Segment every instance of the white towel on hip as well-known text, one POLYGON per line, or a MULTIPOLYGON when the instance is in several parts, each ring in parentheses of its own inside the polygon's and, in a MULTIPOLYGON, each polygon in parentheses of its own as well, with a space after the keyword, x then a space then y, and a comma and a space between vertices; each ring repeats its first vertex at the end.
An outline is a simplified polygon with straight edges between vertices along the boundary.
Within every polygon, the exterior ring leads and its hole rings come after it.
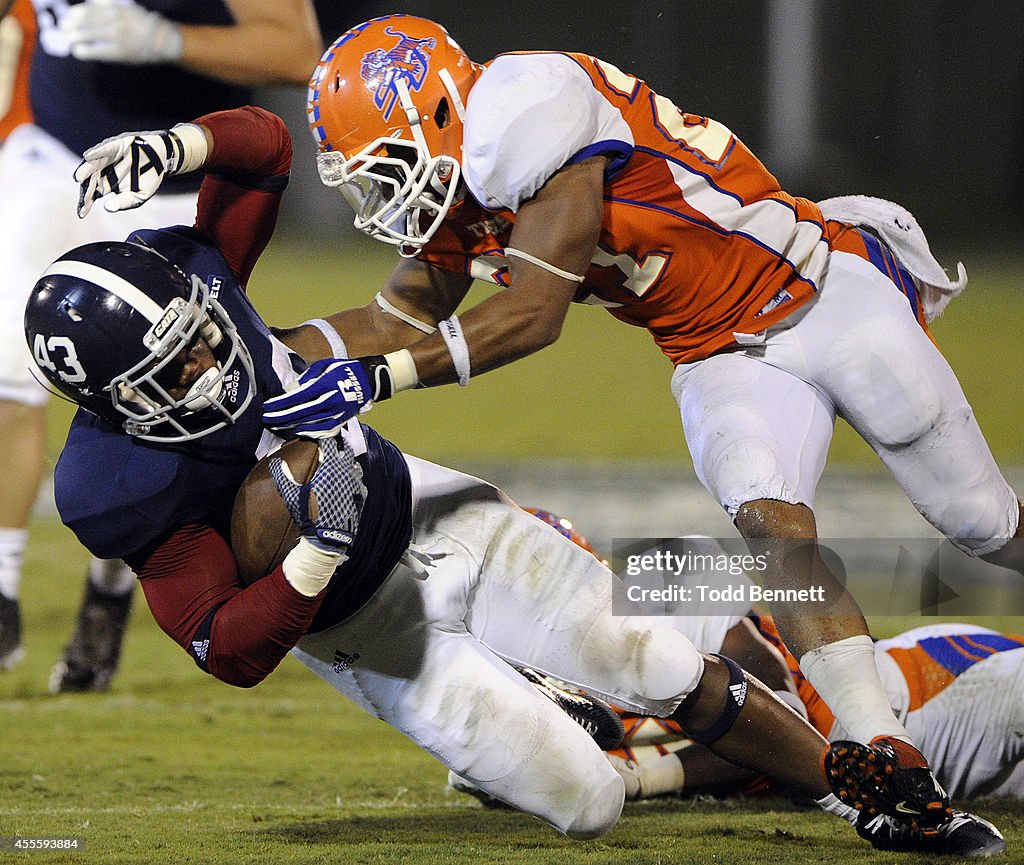
POLYGON ((868 196, 852 195, 830 198, 817 203, 826 219, 868 227, 878 234, 899 262, 913 278, 923 306, 926 321, 930 322, 939 316, 949 302, 967 287, 967 272, 962 262, 957 262, 957 280, 951 280, 932 254, 924 233, 914 216, 899 204, 868 196))

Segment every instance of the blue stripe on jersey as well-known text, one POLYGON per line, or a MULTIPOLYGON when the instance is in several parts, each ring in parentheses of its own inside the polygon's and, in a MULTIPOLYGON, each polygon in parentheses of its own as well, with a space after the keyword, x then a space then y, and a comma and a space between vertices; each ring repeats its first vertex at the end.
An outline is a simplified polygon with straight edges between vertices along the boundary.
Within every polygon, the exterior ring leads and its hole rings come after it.
POLYGON ((881 244, 883 257, 887 266, 896 277, 894 281, 901 290, 907 296, 916 317, 919 312, 916 287, 910 274, 900 265, 891 251, 887 246, 881 244))
POLYGON ((955 676, 959 676, 972 666, 996 653, 1024 648, 1024 643, 1020 639, 999 634, 982 633, 923 638, 917 643, 931 658, 955 676))
POLYGON ((607 139, 587 146, 580 150, 569 159, 566 164, 574 164, 579 163, 593 156, 600 155, 608 156, 611 160, 604 173, 605 179, 609 179, 622 169, 632 156, 633 148, 629 143, 615 139, 607 139))
MULTIPOLYGON (((732 198, 741 205, 745 203, 741 195, 733 191, 724 188, 715 182, 714 178, 708 173, 697 169, 693 166, 678 158, 674 157, 670 154, 650 147, 636 146, 634 152, 645 153, 659 159, 670 161, 687 171, 702 178, 714 191, 732 198)), ((781 200, 776 199, 782 204, 789 204, 781 200)))
POLYGON ((864 230, 859 230, 864 241, 870 261, 878 270, 889 278, 907 297, 915 316, 920 316, 919 302, 916 287, 912 277, 898 262, 888 247, 884 244, 874 235, 864 230))
MULTIPOLYGON (((630 205, 642 209, 657 211, 691 224, 711 231, 723 237, 741 237, 753 243, 777 258, 792 269, 792 275, 795 280, 808 284, 816 293, 819 289, 817 283, 799 273, 795 264, 781 252, 750 233, 739 230, 729 230, 707 218, 699 219, 675 209, 639 200, 607 195, 604 200, 630 205)), ((796 212, 788 203, 777 199, 771 199, 776 203, 796 212)), ((812 222, 809 220, 799 220, 803 222, 812 222)))

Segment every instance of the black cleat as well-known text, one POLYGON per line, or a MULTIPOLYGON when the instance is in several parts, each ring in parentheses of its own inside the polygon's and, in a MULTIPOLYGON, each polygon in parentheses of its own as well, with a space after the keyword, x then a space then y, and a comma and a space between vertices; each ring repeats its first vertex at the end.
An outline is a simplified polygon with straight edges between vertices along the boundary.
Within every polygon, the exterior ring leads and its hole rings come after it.
POLYGON ((0 593, 0 671, 11 669, 21 662, 25 656, 25 650, 21 640, 21 623, 20 606, 18 600, 8 598, 0 593))
POLYGON ((106 595, 97 590, 91 581, 87 581, 85 593, 79 612, 75 631, 60 659, 52 669, 49 682, 49 691, 53 694, 68 692, 103 691, 108 688, 119 663, 124 633, 132 603, 133 591, 120 595, 106 595))
POLYGON ((941 831, 953 817, 953 811, 947 794, 935 778, 920 752, 909 743, 890 738, 882 738, 869 745, 843 740, 832 743, 825 755, 823 764, 826 777, 835 795, 843 802, 869 818, 881 814, 895 817, 898 822, 926 835, 941 831))
POLYGON ((897 852, 914 852, 956 856, 962 858, 982 858, 996 856, 1004 853, 1007 845, 999 830, 989 822, 970 813, 955 810, 951 818, 938 829, 925 834, 894 817, 884 814, 869 816, 861 812, 856 826, 857 834, 870 842, 876 849, 897 852))
POLYGON ((626 733, 622 721, 612 708, 602 700, 580 691, 568 690, 547 676, 529 668, 517 668, 518 672, 588 732, 602 750, 610 750, 620 747, 626 733))

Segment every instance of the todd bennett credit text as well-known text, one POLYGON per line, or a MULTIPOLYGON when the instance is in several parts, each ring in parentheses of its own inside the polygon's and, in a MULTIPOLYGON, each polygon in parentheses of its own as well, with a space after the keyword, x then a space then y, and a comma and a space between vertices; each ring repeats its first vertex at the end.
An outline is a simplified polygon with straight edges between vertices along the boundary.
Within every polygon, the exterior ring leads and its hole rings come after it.
POLYGON ((763 602, 769 604, 777 602, 825 603, 825 589, 821 586, 798 589, 768 589, 752 583, 740 583, 735 585, 716 586, 702 585, 685 586, 679 585, 669 585, 658 588, 647 588, 637 585, 628 585, 627 596, 630 601, 642 603, 648 602, 685 604, 690 603, 745 602, 752 603, 763 602))

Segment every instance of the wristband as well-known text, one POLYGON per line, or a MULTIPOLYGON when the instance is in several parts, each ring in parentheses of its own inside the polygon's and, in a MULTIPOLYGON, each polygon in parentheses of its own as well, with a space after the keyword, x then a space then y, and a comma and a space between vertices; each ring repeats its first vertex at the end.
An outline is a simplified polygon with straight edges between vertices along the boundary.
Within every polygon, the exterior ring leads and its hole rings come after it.
POLYGON ((383 358, 391 371, 393 387, 392 394, 416 387, 420 383, 414 359, 408 349, 401 349, 387 354, 383 358))
POLYGON ((459 386, 464 387, 468 385, 471 373, 469 349, 457 316, 453 314, 450 318, 438 323, 438 327, 451 356, 456 373, 459 386))
POLYGON ((169 170, 168 174, 181 174, 193 171, 201 167, 206 161, 209 151, 209 145, 205 133, 201 127, 193 123, 176 124, 169 133, 176 138, 180 144, 180 163, 169 170))
POLYGON ((307 597, 315 597, 325 588, 333 575, 336 568, 346 560, 346 556, 339 552, 326 551, 317 547, 304 537, 300 537, 297 544, 287 555, 282 564, 282 570, 287 581, 300 594, 307 597))
POLYGON ((384 355, 367 356, 355 359, 364 367, 370 383, 372 402, 379 402, 388 399, 396 393, 415 387, 419 382, 414 360, 406 348, 384 355))

